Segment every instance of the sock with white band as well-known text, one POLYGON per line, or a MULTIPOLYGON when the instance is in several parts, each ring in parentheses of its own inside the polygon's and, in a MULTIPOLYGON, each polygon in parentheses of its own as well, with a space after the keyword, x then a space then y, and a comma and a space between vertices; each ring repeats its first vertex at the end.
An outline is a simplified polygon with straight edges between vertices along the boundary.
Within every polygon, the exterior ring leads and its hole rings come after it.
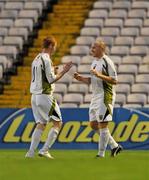
POLYGON ((118 145, 118 144, 111 135, 110 133, 109 140, 108 145, 109 145, 111 149, 113 149, 119 146, 118 145))
POLYGON ((39 129, 36 128, 33 133, 32 136, 31 143, 29 151, 33 152, 34 154, 34 152, 38 146, 40 141, 43 130, 39 129))
POLYGON ((50 149, 51 147, 54 143, 56 139, 59 132, 58 129, 57 129, 53 127, 54 128, 51 128, 48 134, 48 137, 42 149, 40 150, 43 151, 48 151, 49 147, 50 149))
MULTIPOLYGON (((119 145, 118 144, 111 135, 110 130, 109 132, 109 140, 108 145, 109 145, 111 149, 115 148, 119 145)), ((97 130, 96 133, 98 133, 100 136, 100 130, 97 130)))
POLYGON ((109 141, 109 129, 107 128, 104 128, 100 129, 100 134, 99 147, 98 146, 99 150, 98 155, 102 157, 106 156, 105 155, 105 153, 107 146, 107 145, 109 141))

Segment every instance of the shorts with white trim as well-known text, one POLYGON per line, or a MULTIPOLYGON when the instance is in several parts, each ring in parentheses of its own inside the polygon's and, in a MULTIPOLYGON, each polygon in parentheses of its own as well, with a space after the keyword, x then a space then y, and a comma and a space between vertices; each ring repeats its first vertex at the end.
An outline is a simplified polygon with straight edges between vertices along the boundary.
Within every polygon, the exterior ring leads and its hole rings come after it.
POLYGON ((91 121, 106 122, 112 121, 113 111, 113 105, 111 104, 106 105, 104 102, 104 101, 103 97, 95 97, 97 98, 92 98, 89 110, 89 120, 91 121))
POLYGON ((31 101, 32 109, 33 113, 36 123, 40 123, 44 124, 50 121, 50 120, 61 121, 62 121, 62 117, 61 114, 60 109, 55 98, 51 95, 43 94, 36 94, 38 95, 32 94, 31 101))

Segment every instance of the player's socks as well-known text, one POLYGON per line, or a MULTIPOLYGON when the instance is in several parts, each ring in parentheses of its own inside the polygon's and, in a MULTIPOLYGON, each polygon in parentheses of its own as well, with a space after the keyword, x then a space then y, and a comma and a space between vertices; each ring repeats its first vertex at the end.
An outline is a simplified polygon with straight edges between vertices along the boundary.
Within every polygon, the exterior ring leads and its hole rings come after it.
POLYGON ((105 153, 107 146, 107 145, 109 141, 109 129, 107 128, 103 128, 101 129, 100 130, 100 135, 99 146, 99 150, 98 155, 102 157, 106 156, 105 155, 105 153))
MULTIPOLYGON (((109 138, 108 145, 109 145, 111 149, 115 148, 119 145, 118 144, 111 135, 109 130, 109 138)), ((100 130, 95 131, 100 135, 100 130)))
POLYGON ((115 148, 119 145, 118 144, 111 135, 109 131, 109 140, 108 144, 112 150, 113 149, 115 148))
POLYGON ((25 157, 30 158, 34 157, 34 153, 40 141, 41 136, 43 131, 39 129, 36 128, 33 133, 32 136, 30 148, 28 152, 26 153, 25 157))
POLYGON ((49 132, 48 137, 42 149, 40 150, 45 152, 48 151, 49 147, 50 149, 51 147, 54 143, 56 139, 59 132, 57 129, 53 128, 51 128, 51 130, 49 132))
POLYGON ((43 130, 39 129, 36 128, 33 133, 32 136, 31 144, 30 147, 29 151, 30 151, 34 152, 36 149, 40 141, 43 130))

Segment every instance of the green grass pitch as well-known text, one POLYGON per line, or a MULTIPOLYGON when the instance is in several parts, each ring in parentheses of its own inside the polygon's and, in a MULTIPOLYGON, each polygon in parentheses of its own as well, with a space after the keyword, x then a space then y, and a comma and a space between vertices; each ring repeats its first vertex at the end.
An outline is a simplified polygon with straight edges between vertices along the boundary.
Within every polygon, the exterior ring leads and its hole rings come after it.
POLYGON ((24 150, 0 150, 0 180, 61 180, 149 180, 149 151, 124 151, 115 158, 110 158, 110 152, 106 152, 106 157, 103 159, 95 159, 96 151, 92 150, 52 150, 51 153, 55 158, 54 160, 49 160, 42 157, 38 157, 37 155, 32 159, 28 159, 24 158, 26 151, 24 150))

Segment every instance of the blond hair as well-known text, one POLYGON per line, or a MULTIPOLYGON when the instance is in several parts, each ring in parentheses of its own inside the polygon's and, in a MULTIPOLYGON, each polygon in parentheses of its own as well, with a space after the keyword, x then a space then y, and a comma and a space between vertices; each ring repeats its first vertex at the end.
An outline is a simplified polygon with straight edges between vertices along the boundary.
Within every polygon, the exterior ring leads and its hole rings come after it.
POLYGON ((95 43, 99 45, 99 46, 103 51, 106 55, 108 53, 108 49, 104 41, 100 39, 96 39, 95 43))

